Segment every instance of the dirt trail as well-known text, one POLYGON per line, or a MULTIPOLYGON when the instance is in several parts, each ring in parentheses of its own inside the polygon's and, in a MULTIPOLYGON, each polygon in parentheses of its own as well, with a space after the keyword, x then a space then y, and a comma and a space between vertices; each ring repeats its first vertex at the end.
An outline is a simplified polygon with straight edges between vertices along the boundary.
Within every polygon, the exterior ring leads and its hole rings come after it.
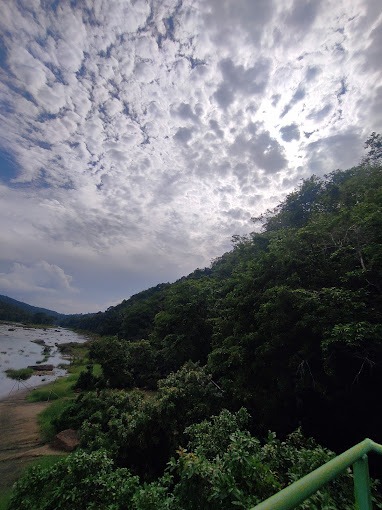
POLYGON ((7 398, 0 401, 0 493, 6 488, 10 488, 28 464, 37 457, 44 455, 58 455, 63 453, 43 443, 39 435, 39 428, 37 422, 37 415, 46 408, 49 404, 48 402, 27 402, 25 399, 30 391, 19 391, 12 394, 7 398))

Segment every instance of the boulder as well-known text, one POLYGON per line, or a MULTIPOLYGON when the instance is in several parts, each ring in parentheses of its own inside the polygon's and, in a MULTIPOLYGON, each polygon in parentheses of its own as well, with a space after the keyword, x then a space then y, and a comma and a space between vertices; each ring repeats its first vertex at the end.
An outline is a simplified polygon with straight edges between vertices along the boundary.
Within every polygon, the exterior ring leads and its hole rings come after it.
POLYGON ((27 367, 30 368, 31 368, 36 371, 45 371, 43 372, 49 371, 53 371, 54 367, 54 365, 50 364, 38 364, 36 365, 31 365, 27 367))
POLYGON ((74 450, 78 447, 80 443, 80 439, 79 435, 77 431, 73 429, 66 429, 56 435, 53 441, 52 445, 54 448, 68 452, 70 452, 74 450))
POLYGON ((36 344, 45 346, 46 345, 44 340, 42 339, 34 339, 36 340, 32 340, 30 341, 36 344))

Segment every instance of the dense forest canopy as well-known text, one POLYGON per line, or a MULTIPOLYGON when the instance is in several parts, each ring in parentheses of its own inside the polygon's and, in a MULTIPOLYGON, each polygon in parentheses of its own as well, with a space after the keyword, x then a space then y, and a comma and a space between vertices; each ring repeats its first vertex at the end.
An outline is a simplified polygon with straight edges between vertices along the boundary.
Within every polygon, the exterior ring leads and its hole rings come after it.
MULTIPOLYGON (((382 207, 381 136, 373 133, 366 143, 367 156, 361 166, 306 180, 275 209, 253 220, 262 224, 262 231, 233 238, 233 249, 215 260, 209 268, 198 270, 172 284, 162 284, 136 295, 101 314, 65 319, 64 324, 107 336, 91 345, 91 359, 102 366, 102 377, 94 376, 90 365, 78 383, 85 390, 56 423, 58 430, 69 427, 80 429, 84 451, 57 468, 52 480, 63 480, 67 463, 82 455, 90 465, 98 465, 121 482, 126 499, 118 503, 121 493, 107 496, 118 505, 104 508, 247 508, 329 459, 332 454, 305 435, 338 452, 367 437, 382 443, 382 418, 378 395, 382 380, 382 207), (136 388, 157 391, 149 400, 136 388), (281 443, 269 429, 285 440, 281 443)), ((323 508, 325 503, 345 509, 351 493, 351 480, 347 478, 329 487, 301 508, 323 508)))

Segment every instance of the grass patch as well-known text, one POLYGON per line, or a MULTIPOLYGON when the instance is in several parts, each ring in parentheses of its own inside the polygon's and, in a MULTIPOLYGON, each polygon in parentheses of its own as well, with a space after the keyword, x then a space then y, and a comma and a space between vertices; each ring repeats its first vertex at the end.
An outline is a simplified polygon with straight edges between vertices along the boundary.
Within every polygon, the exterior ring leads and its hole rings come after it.
POLYGON ((62 354, 67 356, 71 358, 72 362, 75 364, 85 364, 88 355, 89 349, 89 342, 82 343, 72 342, 64 343, 58 345, 57 347, 62 354))
POLYGON ((72 387, 78 379, 78 374, 73 374, 68 376, 57 379, 53 382, 43 386, 35 389, 26 397, 29 402, 45 401, 50 400, 56 400, 60 398, 75 398, 75 393, 72 387))
MULTIPOLYGON (((73 388, 77 381, 81 372, 82 371, 86 371, 86 365, 80 364, 74 364, 70 366, 66 365, 65 366, 70 375, 57 379, 55 381, 35 389, 26 397, 29 402, 53 400, 62 399, 75 398, 76 393, 73 388)), ((93 365, 93 374, 97 376, 101 375, 102 370, 100 365, 93 365)))
MULTIPOLYGON (((81 344, 69 345, 72 350, 72 360, 75 359, 70 366, 64 365, 70 374, 34 390, 28 395, 27 400, 31 402, 52 400, 52 402, 38 417, 38 422, 40 426, 40 431, 43 441, 48 442, 52 440, 57 432, 52 422, 59 417, 66 408, 69 407, 76 396, 76 392, 73 389, 82 371, 86 371, 87 358, 88 354, 88 347, 81 344)), ((93 374, 99 376, 102 372, 101 365, 93 365, 93 374)))
POLYGON ((72 400, 67 400, 61 399, 53 402, 43 411, 38 415, 38 422, 40 427, 40 431, 41 437, 43 441, 48 442, 52 441, 57 432, 54 427, 52 423, 55 419, 59 417, 65 409, 71 405, 72 400))
POLYGON ((59 455, 48 455, 40 457, 33 461, 32 462, 28 467, 28 468, 34 466, 32 467, 50 468, 54 465, 60 460, 64 458, 67 454, 63 453, 59 455))
POLYGON ((0 495, 0 510, 7 510, 9 503, 12 491, 11 489, 6 489, 2 491, 0 495))
POLYGON ((34 372, 35 371, 31 368, 24 368, 20 369, 9 369, 5 371, 7 375, 9 378, 17 380, 18 379, 25 380, 29 379, 34 372))

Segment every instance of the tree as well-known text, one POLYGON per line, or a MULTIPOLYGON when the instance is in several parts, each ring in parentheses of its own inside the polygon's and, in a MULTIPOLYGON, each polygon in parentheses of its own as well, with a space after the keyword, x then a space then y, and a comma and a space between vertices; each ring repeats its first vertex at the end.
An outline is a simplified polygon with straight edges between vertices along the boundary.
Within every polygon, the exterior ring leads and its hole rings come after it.
POLYGON ((372 166, 380 166, 382 163, 382 135, 373 132, 366 141, 365 144, 365 148, 368 152, 364 159, 363 158, 363 163, 372 166))
POLYGON ((101 365, 105 383, 113 388, 131 388, 134 381, 133 376, 130 370, 128 344, 126 341, 119 340, 115 337, 112 338, 94 341, 91 345, 90 350, 90 359, 101 365))

